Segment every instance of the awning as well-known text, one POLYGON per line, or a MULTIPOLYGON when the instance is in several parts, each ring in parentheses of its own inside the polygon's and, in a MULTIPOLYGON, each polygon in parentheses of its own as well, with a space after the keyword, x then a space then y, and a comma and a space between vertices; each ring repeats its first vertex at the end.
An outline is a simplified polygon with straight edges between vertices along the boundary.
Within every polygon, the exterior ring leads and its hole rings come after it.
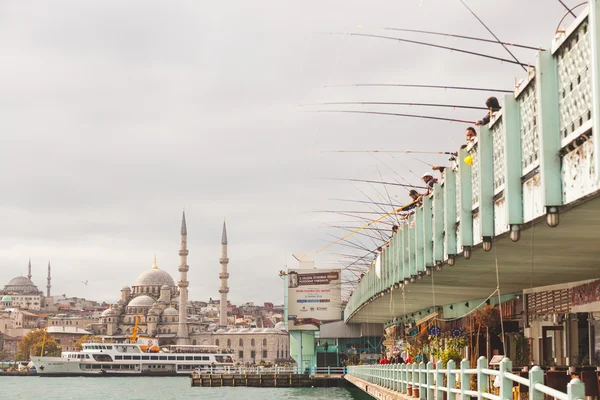
POLYGON ((439 313, 438 312, 434 312, 417 321, 416 320, 416 325, 418 326, 429 321, 430 320, 438 316, 439 313))

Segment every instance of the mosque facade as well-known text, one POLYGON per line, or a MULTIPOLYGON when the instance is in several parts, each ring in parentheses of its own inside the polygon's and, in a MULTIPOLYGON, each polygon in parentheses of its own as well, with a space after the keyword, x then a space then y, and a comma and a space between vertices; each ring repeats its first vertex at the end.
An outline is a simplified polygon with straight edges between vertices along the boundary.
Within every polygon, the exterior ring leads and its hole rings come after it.
POLYGON ((99 322, 86 327, 95 334, 120 340, 125 339, 131 335, 138 317, 138 334, 158 338, 161 345, 177 344, 182 345, 215 345, 233 352, 237 361, 244 364, 267 362, 272 363, 289 358, 289 335, 283 323, 278 323, 274 328, 243 328, 227 327, 227 280, 229 276, 227 269, 227 235, 225 223, 223 225, 219 278, 220 282, 221 314, 218 323, 210 323, 188 300, 188 271, 187 226, 184 212, 182 219, 180 234, 179 265, 180 280, 176 283, 168 272, 160 269, 155 262, 151 269, 142 272, 131 287, 122 287, 119 301, 103 312, 99 322))
POLYGON ((48 262, 47 292, 47 296, 32 282, 32 268, 30 259, 28 266, 28 276, 18 276, 9 281, 0 292, 0 305, 4 308, 16 308, 33 311, 40 311, 50 297, 51 266, 48 262))

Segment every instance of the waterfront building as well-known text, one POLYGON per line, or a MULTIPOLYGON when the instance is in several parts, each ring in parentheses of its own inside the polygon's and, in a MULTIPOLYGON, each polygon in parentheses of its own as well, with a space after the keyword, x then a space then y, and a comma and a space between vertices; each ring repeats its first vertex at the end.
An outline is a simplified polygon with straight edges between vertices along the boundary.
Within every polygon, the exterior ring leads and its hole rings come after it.
POLYGON ((49 326, 47 329, 47 333, 53 336, 56 341, 60 346, 62 351, 71 351, 75 350, 74 344, 83 336, 92 334, 84 329, 74 326, 62 326, 49 326))

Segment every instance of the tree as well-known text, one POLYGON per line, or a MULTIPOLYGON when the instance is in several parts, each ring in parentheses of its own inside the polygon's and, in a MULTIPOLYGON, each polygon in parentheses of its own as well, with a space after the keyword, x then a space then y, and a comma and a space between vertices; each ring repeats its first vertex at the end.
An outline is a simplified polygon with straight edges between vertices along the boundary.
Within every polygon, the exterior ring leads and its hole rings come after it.
POLYGON ((102 338, 98 336, 92 335, 84 335, 74 343, 74 347, 76 350, 81 351, 83 347, 83 343, 91 342, 100 343, 102 340, 102 338))
POLYGON ((44 347, 44 356, 60 356, 61 352, 61 348, 52 335, 46 334, 43 329, 34 329, 27 334, 18 344, 18 351, 16 355, 16 360, 22 361, 30 359, 31 355, 40 355, 42 347, 44 347))

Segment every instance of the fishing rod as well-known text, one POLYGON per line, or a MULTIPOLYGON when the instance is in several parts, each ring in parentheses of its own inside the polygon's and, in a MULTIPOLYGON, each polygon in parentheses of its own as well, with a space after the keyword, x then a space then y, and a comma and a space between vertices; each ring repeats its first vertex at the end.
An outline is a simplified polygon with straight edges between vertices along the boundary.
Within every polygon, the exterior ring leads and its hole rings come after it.
POLYGON ((561 5, 563 5, 563 6, 568 12, 569 13, 575 18, 576 18, 576 16, 572 10, 572 9, 567 6, 562 0, 558 0, 561 5))
POLYGON ((332 180, 349 181, 360 182, 373 183, 389 185, 395 186, 408 187, 420 189, 428 189, 425 187, 406 184, 395 183, 391 182, 379 181, 366 180, 349 178, 326 178, 324 179, 332 180))
POLYGON ((509 63, 519 65, 524 68, 528 64, 524 64, 518 61, 514 61, 512 60, 481 53, 476 52, 463 49, 450 47, 426 42, 412 40, 394 37, 379 35, 370 34, 329 32, 321 33, 321 34, 340 35, 360 36, 364 37, 377 38, 409 43, 422 45, 437 48, 448 50, 461 53, 467 54, 509 63))
POLYGON ((568 12, 563 16, 559 22, 555 30, 558 34, 560 26, 564 20, 569 14, 570 13, 574 15, 575 16, 573 12, 572 11, 581 6, 588 4, 588 2, 587 1, 576 5, 568 10, 568 12))
POLYGON ((329 102, 321 103, 301 104, 298 106, 310 106, 333 105, 387 105, 410 106, 435 107, 445 108, 464 109, 487 110, 489 109, 487 107, 479 106, 460 105, 452 104, 428 103, 399 102, 377 102, 370 101, 366 102, 329 102))
POLYGON ((454 122, 465 123, 470 125, 475 124, 475 121, 471 121, 467 120, 457 119, 442 117, 422 115, 413 114, 381 112, 369 111, 341 110, 316 110, 314 111, 306 111, 309 112, 314 112, 337 113, 353 113, 364 114, 383 115, 404 117, 425 119, 445 121, 454 122))
POLYGON ((334 210, 314 210, 310 212, 317 213, 332 213, 347 212, 357 214, 374 214, 381 215, 381 212, 373 211, 361 211, 341 210, 340 211, 334 210))
MULTIPOLYGON (((358 229, 344 236, 342 239, 345 239, 349 237, 367 227, 380 222, 385 218, 393 214, 400 212, 404 210, 408 207, 412 206, 416 203, 414 202, 402 207, 395 209, 390 212, 383 215, 376 219, 372 220, 358 229)), ((315 252, 318 253, 340 242, 342 240, 338 240, 328 244, 315 252)))
POLYGON ((427 88, 453 90, 478 91, 496 92, 503 93, 513 93, 513 90, 498 89, 488 88, 472 87, 456 86, 432 85, 424 84, 398 84, 390 83, 392 84, 370 83, 364 83, 362 84, 329 84, 324 87, 345 87, 349 86, 360 87, 365 87, 372 86, 379 87, 383 86, 398 87, 427 88))
MULTIPOLYGON (((401 150, 329 150, 327 151, 319 151, 322 153, 391 153, 414 154, 418 154, 441 155, 455 155, 455 152, 447 152, 441 151, 437 152, 433 151, 423 151, 401 150)), ((334 200, 340 200, 338 199, 331 199, 334 200)))
MULTIPOLYGON (((368 204, 373 204, 388 205, 390 204, 384 203, 374 203, 370 201, 358 200, 346 199, 332 198, 327 199, 330 200, 334 201, 351 202, 368 204)), ((402 206, 400 205, 394 205, 392 206, 398 207, 402 206)))
MULTIPOLYGON (((353 218, 359 219, 367 221, 372 221, 368 218, 367 218, 355 215, 345 213, 341 212, 334 212, 334 214, 337 214, 347 216, 353 218)), ((389 225, 395 225, 391 223, 386 221, 380 221, 382 220, 376 222, 389 225)))
POLYGON ((476 14, 466 3, 464 0, 460 0, 460 1, 464 6, 484 27, 492 36, 496 39, 497 43, 501 44, 504 49, 508 52, 515 61, 514 63, 520 65, 523 69, 523 70, 527 72, 527 68, 525 66, 526 64, 521 63, 517 58, 508 48, 491 30, 476 14))
POLYGON ((489 43, 500 44, 526 49, 540 51, 546 51, 543 48, 525 45, 506 42, 501 42, 489 39, 482 38, 478 37, 469 36, 439 32, 424 30, 402 28, 384 27, 380 29, 386 30, 406 32, 426 34, 448 37, 485 42, 489 43))

